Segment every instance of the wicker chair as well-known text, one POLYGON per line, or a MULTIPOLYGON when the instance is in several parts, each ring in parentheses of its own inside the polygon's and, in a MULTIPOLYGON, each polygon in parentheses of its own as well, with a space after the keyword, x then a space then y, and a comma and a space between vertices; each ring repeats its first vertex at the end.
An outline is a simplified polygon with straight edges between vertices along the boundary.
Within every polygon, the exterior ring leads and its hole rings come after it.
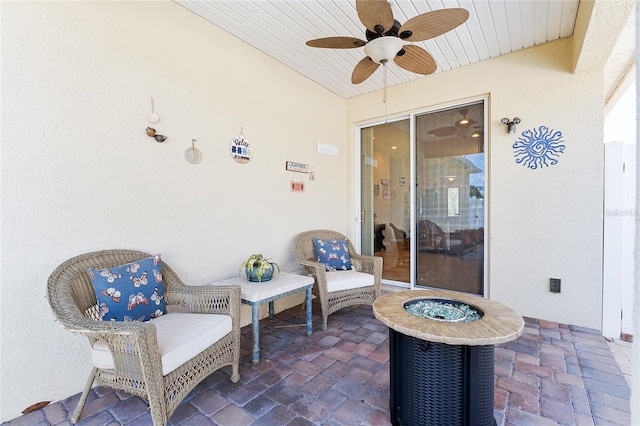
POLYGON ((346 239, 343 234, 328 230, 314 230, 300 233, 294 240, 294 254, 298 263, 304 266, 309 273, 315 278, 314 290, 320 299, 321 309, 323 320, 322 329, 326 331, 328 315, 344 307, 359 304, 372 304, 380 294, 380 289, 383 263, 380 257, 358 255, 350 240, 348 240, 348 250, 352 266, 357 272, 372 275, 374 277, 363 277, 368 282, 372 281, 372 285, 361 286, 333 291, 329 291, 331 279, 342 277, 348 271, 339 271, 327 272, 323 263, 319 263, 315 254, 313 239, 346 239))
POLYGON ((169 313, 163 317, 171 317, 172 308, 193 313, 230 315, 232 324, 230 331, 216 342, 183 364, 163 376, 161 356, 158 347, 156 327, 150 322, 100 321, 99 310, 88 270, 109 268, 149 257, 147 253, 129 250, 106 250, 76 256, 57 267, 48 280, 48 301, 56 317, 66 330, 86 336, 92 346, 98 341, 106 342, 113 359, 113 369, 93 367, 88 381, 71 419, 74 424, 79 420, 89 392, 93 384, 106 386, 139 396, 148 400, 154 425, 164 425, 185 396, 199 383, 213 372, 223 366, 232 365, 231 382, 239 381, 240 331, 240 286, 186 286, 166 263, 162 262, 161 271, 165 287, 165 300, 169 313))

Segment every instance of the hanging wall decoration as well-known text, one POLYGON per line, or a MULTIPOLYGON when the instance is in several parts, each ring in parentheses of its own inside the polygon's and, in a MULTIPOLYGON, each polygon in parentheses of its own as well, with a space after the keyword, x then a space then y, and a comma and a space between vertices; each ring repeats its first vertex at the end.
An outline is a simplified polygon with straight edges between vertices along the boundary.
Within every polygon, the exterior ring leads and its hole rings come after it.
POLYGON ((558 164, 558 158, 565 150, 564 140, 562 140, 562 132, 551 129, 546 126, 539 126, 539 128, 522 132, 521 136, 513 145, 515 159, 517 164, 520 164, 531 169, 536 169, 558 164))
POLYGON ((290 161, 286 161, 285 167, 287 171, 290 171, 304 173, 309 173, 310 167, 309 165, 301 163, 290 161))
POLYGON ((155 129, 151 127, 147 127, 146 129, 146 133, 149 137, 153 137, 157 142, 164 142, 167 138, 167 137, 163 135, 157 134, 155 129))
POLYGON ((293 179, 291 180, 290 187, 291 192, 304 192, 304 181, 302 180, 302 176, 299 177, 299 180, 296 180, 296 175, 299 173, 295 171, 293 179))
MULTIPOLYGON (((147 127, 145 131, 148 137, 152 137, 158 142, 164 142, 167 138, 167 136, 156 133, 156 129, 152 127, 147 127)), ((154 100, 151 96, 151 112, 146 115, 146 120, 150 123, 157 123, 160 119, 159 114, 155 113, 154 106, 154 100)))
POLYGON ((243 129, 241 128, 239 135, 235 138, 231 140, 230 147, 230 153, 233 159, 237 162, 243 164, 248 162, 252 159, 253 153, 253 149, 251 144, 248 139, 244 138, 243 129))
POLYGON ((186 161, 192 164, 196 164, 200 162, 202 158, 201 152, 196 148, 195 147, 195 143, 197 140, 192 138, 192 142, 191 147, 186 149, 184 153, 184 154, 186 161))
POLYGON ((293 177, 290 183, 290 188, 291 192, 304 192, 304 181, 302 177, 302 173, 309 174, 310 176, 310 180, 315 180, 315 174, 313 171, 309 171, 313 168, 307 164, 291 161, 286 161, 285 165, 285 169, 294 173, 293 177), (299 180, 295 180, 298 175, 299 180))
POLYGON ((157 123, 160 119, 160 117, 155 113, 154 108, 154 100, 152 96, 151 99, 151 111, 150 113, 146 115, 146 118, 149 123, 157 123))

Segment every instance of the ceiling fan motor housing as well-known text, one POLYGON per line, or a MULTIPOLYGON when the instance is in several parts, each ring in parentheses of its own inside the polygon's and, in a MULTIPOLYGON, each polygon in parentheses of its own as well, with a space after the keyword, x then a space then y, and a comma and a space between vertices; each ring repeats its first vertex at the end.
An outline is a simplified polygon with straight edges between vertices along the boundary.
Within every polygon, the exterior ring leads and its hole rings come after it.
POLYGON ((392 60, 403 47, 405 43, 402 39, 392 36, 384 36, 375 39, 366 44, 364 48, 365 54, 371 58, 375 62, 381 64, 387 63, 387 62, 392 60))
POLYGON ((376 30, 380 29, 380 31, 374 32, 366 28, 365 35, 368 42, 376 38, 384 36, 398 36, 398 32, 401 26, 401 24, 398 20, 394 20, 393 26, 385 32, 383 25, 376 25, 376 30))

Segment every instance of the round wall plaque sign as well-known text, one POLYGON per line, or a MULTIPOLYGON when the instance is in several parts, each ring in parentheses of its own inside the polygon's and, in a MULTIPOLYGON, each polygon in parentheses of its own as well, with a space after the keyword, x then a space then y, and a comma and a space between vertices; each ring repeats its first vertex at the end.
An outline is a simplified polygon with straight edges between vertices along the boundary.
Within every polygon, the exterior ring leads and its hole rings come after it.
POLYGON ((232 157, 236 162, 244 164, 248 162, 252 159, 253 153, 252 146, 248 139, 247 139, 242 136, 239 136, 231 140, 230 147, 230 153, 232 157))

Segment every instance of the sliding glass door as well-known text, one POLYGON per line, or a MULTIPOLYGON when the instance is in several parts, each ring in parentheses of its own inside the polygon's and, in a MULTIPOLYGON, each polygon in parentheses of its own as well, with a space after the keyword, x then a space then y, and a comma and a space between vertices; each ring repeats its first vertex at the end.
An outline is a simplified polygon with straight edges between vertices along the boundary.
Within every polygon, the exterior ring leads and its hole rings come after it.
POLYGON ((409 239, 410 227, 410 154, 409 119, 394 122, 361 129, 361 207, 361 251, 366 254, 374 254, 383 258, 383 279, 409 284, 411 271, 409 239))
POLYGON ((416 114, 410 118, 386 124, 362 128, 360 136, 361 166, 361 240, 363 253, 379 256, 384 259, 383 280, 389 284, 454 290, 484 295, 485 211, 485 100, 476 102, 445 109, 416 114))
POLYGON ((484 108, 482 102, 476 104, 423 114, 416 116, 416 230, 416 285, 479 294, 484 294, 484 233, 485 201, 484 108))

